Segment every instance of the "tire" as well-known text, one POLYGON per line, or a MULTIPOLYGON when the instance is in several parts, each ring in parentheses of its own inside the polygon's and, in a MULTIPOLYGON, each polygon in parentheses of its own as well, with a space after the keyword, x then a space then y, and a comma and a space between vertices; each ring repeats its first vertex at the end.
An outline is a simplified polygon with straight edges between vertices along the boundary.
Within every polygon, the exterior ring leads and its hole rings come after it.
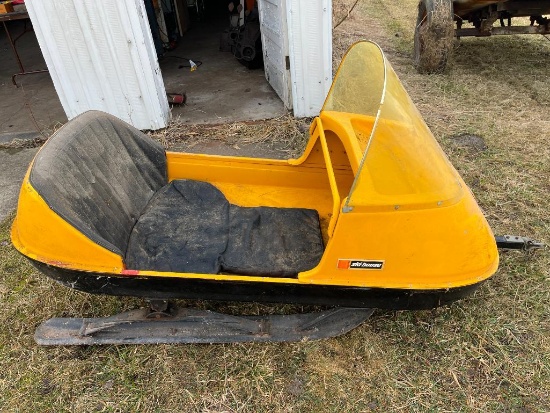
POLYGON ((454 38, 453 5, 452 0, 420 0, 418 7, 418 14, 415 31, 414 40, 414 65, 419 73, 440 73, 444 71, 451 56, 454 38))

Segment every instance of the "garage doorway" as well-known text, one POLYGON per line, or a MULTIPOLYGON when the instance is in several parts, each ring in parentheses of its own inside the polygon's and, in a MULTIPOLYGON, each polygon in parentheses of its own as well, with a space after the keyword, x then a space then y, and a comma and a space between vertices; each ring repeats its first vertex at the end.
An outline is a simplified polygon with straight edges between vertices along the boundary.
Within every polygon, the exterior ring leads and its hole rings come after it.
MULTIPOLYGON (((188 7, 190 24, 186 33, 177 40, 177 46, 172 50, 167 50, 159 60, 166 91, 178 93, 185 92, 187 96, 186 105, 172 106, 172 117, 179 117, 181 121, 192 123, 223 123, 233 121, 258 120, 282 116, 286 111, 283 103, 268 82, 263 68, 249 69, 244 65, 230 52, 220 51, 220 40, 222 33, 230 27, 230 18, 226 0, 204 0, 204 10, 198 14, 196 7, 188 7), (191 70, 190 60, 197 65, 197 70, 191 70)), ((167 14, 165 18, 168 31, 174 22, 170 22, 171 16, 167 14)))

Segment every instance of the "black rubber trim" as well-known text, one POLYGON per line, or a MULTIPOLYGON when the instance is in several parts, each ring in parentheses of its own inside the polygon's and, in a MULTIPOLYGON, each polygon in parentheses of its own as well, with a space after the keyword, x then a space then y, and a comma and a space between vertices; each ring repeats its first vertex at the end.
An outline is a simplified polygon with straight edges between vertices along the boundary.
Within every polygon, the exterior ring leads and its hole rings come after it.
POLYGON ((372 288, 265 282, 223 281, 166 277, 126 276, 71 270, 49 265, 31 259, 32 263, 46 275, 68 287, 89 293, 122 296, 131 296, 160 299, 199 299, 229 301, 262 302, 370 308, 401 310, 414 310, 431 309, 451 303, 467 296, 477 289, 482 282, 457 288, 430 290, 419 290, 384 288, 372 288))

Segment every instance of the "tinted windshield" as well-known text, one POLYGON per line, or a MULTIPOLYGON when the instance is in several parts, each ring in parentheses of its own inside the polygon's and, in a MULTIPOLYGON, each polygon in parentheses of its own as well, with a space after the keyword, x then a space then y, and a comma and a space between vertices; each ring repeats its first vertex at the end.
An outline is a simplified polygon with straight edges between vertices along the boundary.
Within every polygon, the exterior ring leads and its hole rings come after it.
POLYGON ((336 75, 323 107, 322 111, 331 111, 352 113, 375 116, 380 106, 385 84, 385 76, 384 57, 376 44, 368 42, 361 42, 353 46, 344 57, 336 75))
POLYGON ((358 146, 360 160, 354 183, 346 201, 346 206, 363 205, 412 205, 450 202, 457 197, 460 187, 458 175, 446 158, 381 50, 376 44, 369 42, 359 42, 352 46, 344 57, 336 75, 322 110, 340 122, 347 125, 347 130, 352 131, 358 146))

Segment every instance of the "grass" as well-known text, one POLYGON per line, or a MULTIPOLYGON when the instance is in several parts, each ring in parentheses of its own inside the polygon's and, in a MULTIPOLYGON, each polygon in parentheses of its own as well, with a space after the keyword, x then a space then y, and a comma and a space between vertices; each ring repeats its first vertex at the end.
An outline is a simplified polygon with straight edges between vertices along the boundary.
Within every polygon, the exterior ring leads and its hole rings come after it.
MULTIPOLYGON (((171 121, 169 127, 162 130, 149 132, 150 136, 164 145, 168 150, 183 151, 196 151, 200 152, 213 143, 219 143, 218 147, 222 145, 238 151, 250 151, 256 156, 262 156, 262 152, 268 152, 268 157, 273 155, 286 158, 297 157, 302 153, 308 138, 311 119, 296 119, 288 113, 277 118, 258 121, 237 122, 226 124, 198 124, 190 125, 176 118, 171 121)), ((241 152, 240 156, 248 156, 241 152)))
MULTIPOLYGON (((334 412, 549 412, 550 398, 550 260, 548 250, 530 254, 511 252, 502 254, 499 272, 470 298, 432 311, 404 312, 378 311, 368 322, 343 337, 314 342, 286 344, 262 344, 65 348, 46 348, 35 346, 32 336, 37 324, 52 316, 89 316, 106 315, 141 305, 139 300, 89 296, 60 286, 37 272, 13 249, 9 241, 10 218, 0 226, 0 411, 13 412, 334 412)), ((537 36, 466 39, 455 45, 454 62, 445 74, 420 75, 415 72, 411 58, 416 2, 411 0, 380 1, 360 2, 348 19, 334 31, 335 62, 352 41, 364 37, 379 42, 439 142, 474 193, 495 233, 521 234, 550 243, 550 222, 547 205, 550 191, 550 151, 548 141, 550 110, 549 73, 550 41, 537 36), (457 137, 468 132, 484 139, 486 150, 461 145, 457 137)), ((250 126, 256 132, 266 125, 232 125, 228 143, 238 146, 240 133, 250 126)), ((229 304, 230 311, 273 311, 267 306, 229 304)), ((286 119, 281 120, 300 142, 303 128, 286 119)), ((335 3, 335 13, 344 12, 354 1, 335 3)), ((192 133, 183 143, 194 146, 192 133)))

